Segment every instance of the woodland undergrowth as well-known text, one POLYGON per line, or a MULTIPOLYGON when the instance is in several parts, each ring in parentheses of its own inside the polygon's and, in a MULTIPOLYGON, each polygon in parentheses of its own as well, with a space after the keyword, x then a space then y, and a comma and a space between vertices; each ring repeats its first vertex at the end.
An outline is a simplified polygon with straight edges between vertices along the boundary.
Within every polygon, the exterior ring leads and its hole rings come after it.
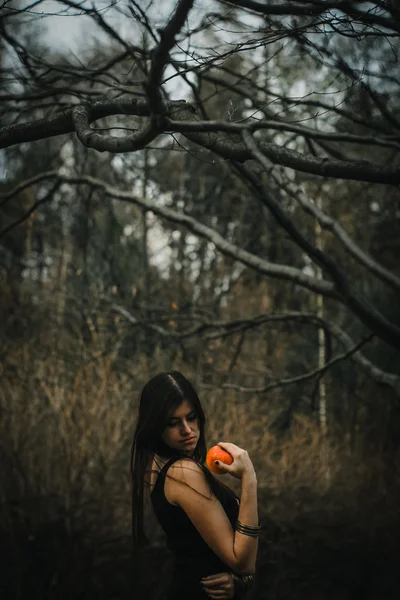
MULTIPOLYGON (((0 397, 0 545, 1 561, 0 594, 2 598, 129 598, 157 599, 167 581, 170 559, 159 530, 150 518, 147 525, 152 546, 142 556, 131 554, 130 472, 130 449, 140 388, 155 372, 170 368, 168 353, 156 348, 150 357, 143 353, 123 360, 118 355, 118 346, 100 334, 89 343, 76 330, 58 328, 49 321, 48 326, 27 332, 3 340, 0 397)), ((200 391, 207 418, 208 447, 219 441, 230 441, 248 450, 256 468, 259 487, 260 519, 263 525, 256 581, 249 597, 264 599, 391 599, 398 590, 400 470, 400 454, 395 444, 374 442, 359 426, 347 431, 329 423, 327 436, 322 435, 315 415, 297 411, 285 430, 274 430, 268 396, 241 396, 230 390, 200 391)), ((196 370, 177 355, 172 366, 196 381, 196 370)), ((331 381, 327 378, 327 402, 333 402, 331 381)), ((275 402, 285 400, 285 389, 275 392, 275 402)), ((227 482, 227 476, 223 479, 238 491, 236 480, 227 482)))

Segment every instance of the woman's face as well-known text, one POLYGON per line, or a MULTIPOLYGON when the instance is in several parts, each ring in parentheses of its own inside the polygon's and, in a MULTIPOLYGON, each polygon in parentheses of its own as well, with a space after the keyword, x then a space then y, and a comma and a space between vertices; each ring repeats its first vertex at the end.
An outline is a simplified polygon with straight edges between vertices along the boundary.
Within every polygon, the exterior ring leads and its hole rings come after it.
POLYGON ((186 399, 173 413, 169 418, 166 426, 162 435, 162 440, 170 447, 174 449, 187 451, 190 455, 194 450, 198 442, 200 435, 199 421, 196 412, 186 399))

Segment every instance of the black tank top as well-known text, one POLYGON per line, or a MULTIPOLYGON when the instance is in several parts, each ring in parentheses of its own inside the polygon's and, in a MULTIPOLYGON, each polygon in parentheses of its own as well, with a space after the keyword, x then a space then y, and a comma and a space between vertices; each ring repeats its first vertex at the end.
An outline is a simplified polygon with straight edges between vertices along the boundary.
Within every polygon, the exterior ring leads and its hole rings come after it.
MULTIPOLYGON (((167 547, 174 553, 175 563, 174 581, 175 589, 181 583, 188 594, 188 585, 195 584, 199 590, 198 583, 201 577, 230 570, 210 548, 203 539, 182 508, 172 505, 166 498, 164 492, 165 477, 170 466, 178 459, 174 458, 167 462, 161 470, 151 493, 151 500, 156 517, 165 533, 167 547)), ((226 513, 234 530, 239 510, 239 505, 233 493, 221 486, 217 480, 217 488, 215 493, 226 513)), ((174 591, 178 596, 178 588, 174 591)))

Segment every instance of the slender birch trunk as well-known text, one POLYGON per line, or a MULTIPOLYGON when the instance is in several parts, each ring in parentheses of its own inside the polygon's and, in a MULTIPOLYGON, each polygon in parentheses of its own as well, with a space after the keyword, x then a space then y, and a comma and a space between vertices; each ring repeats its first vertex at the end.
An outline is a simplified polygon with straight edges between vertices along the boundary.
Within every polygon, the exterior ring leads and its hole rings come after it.
MULTIPOLYGON (((319 379, 319 422, 321 431, 324 436, 327 432, 327 419, 326 392, 325 379, 323 377, 319 379)), ((325 346, 325 332, 323 328, 318 328, 318 367, 319 369, 323 368, 326 360, 325 346)), ((316 239, 316 246, 321 250, 323 250, 322 230, 318 221, 316 221, 315 231, 316 239)), ((317 306, 317 316, 322 319, 324 316, 324 297, 320 294, 316 296, 317 306)), ((317 207, 322 211, 322 200, 321 196, 318 196, 317 201, 317 207)), ((317 279, 322 280, 322 270, 318 265, 317 270, 317 279)))
MULTIPOLYGON (((142 211, 142 271, 143 293, 143 304, 145 308, 146 319, 148 316, 148 303, 150 290, 149 289, 149 268, 148 245, 148 227, 147 214, 145 210, 142 211)), ((143 199, 147 201, 148 195, 148 177, 149 173, 148 150, 147 147, 144 151, 144 165, 143 172, 142 195, 143 199)))

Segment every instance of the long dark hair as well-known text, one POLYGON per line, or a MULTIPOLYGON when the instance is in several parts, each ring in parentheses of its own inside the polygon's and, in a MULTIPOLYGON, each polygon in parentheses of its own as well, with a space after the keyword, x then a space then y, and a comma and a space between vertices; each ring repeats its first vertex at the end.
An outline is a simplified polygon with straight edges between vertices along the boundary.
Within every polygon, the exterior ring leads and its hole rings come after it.
POLYGON ((205 424, 205 416, 197 393, 193 385, 178 371, 159 373, 147 382, 140 395, 138 419, 133 439, 131 459, 132 489, 132 523, 133 543, 134 547, 144 547, 149 543, 145 534, 143 522, 144 504, 144 476, 155 453, 166 458, 177 458, 185 456, 185 451, 180 451, 170 447, 162 441, 162 434, 172 413, 186 400, 190 403, 198 418, 200 436, 192 457, 203 470, 212 491, 216 493, 218 487, 223 487, 234 493, 216 479, 203 465, 206 457, 205 424))

